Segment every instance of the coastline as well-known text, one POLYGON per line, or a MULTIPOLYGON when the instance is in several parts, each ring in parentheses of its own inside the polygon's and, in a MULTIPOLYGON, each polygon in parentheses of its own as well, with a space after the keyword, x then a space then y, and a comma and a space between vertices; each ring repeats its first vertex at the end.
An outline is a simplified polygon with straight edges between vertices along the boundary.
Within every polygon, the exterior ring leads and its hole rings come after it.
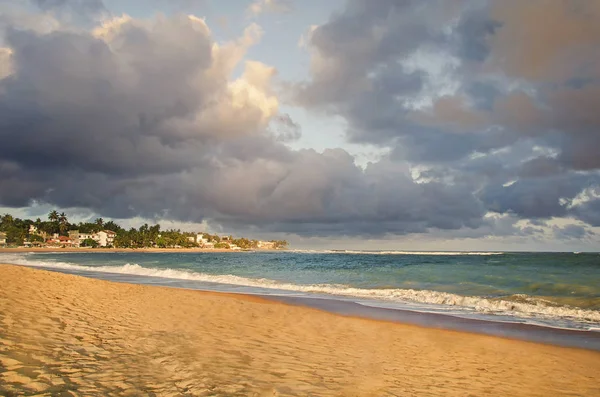
POLYGON ((284 252, 287 250, 271 249, 234 250, 230 249, 214 248, 56 248, 52 247, 34 248, 28 248, 21 247, 17 248, 0 248, 0 253, 62 253, 66 252, 73 253, 88 253, 92 252, 107 253, 188 253, 219 253, 232 252, 236 253, 243 252, 284 252))
POLYGON ((467 390, 474 395, 552 395, 566 393, 591 396, 600 393, 596 377, 600 370, 600 353, 489 336, 338 315, 306 307, 295 306, 251 296, 118 283, 11 265, 0 265, 0 279, 4 280, 0 294, 0 394, 27 392, 50 393, 68 392, 72 395, 136 394, 247 395, 403 395, 409 393, 423 395, 464 395, 467 390))

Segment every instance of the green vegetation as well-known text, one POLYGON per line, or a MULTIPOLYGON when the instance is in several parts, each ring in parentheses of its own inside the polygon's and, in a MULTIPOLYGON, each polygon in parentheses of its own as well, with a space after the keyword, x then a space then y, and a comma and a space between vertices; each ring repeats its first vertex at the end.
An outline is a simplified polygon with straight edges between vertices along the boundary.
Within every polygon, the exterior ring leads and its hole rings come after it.
POLYGON ((34 245, 40 245, 44 243, 45 241, 43 237, 39 235, 31 235, 28 237, 28 241, 29 241, 34 245))
POLYGON ((273 240, 272 243, 274 243, 274 248, 279 249, 286 249, 288 246, 288 242, 285 240, 273 240))
POLYGON ((249 240, 245 238, 238 238, 240 239, 236 239, 232 240, 232 243, 243 249, 254 249, 258 248, 258 241, 256 240, 249 240))
MULTIPOLYGON (((103 230, 116 232, 116 236, 113 244, 115 248, 146 248, 150 247, 171 248, 191 248, 200 246, 196 241, 196 234, 173 229, 162 231, 159 224, 153 225, 144 224, 138 228, 125 229, 113 221, 105 222, 102 218, 98 218, 91 222, 70 223, 66 214, 53 210, 48 214, 47 221, 15 218, 11 214, 6 214, 0 217, 0 232, 6 233, 7 246, 21 246, 28 242, 34 245, 40 245, 57 233, 60 236, 68 236, 70 232, 77 236, 77 231, 81 234, 94 234, 103 230)), ((214 248, 223 248, 227 249, 234 245, 242 249, 259 249, 259 241, 242 238, 235 239, 231 236, 221 238, 217 234, 202 233, 202 237, 208 242, 214 244, 214 248)), ((79 246, 86 247, 98 247, 98 242, 92 239, 84 239, 79 246)), ((277 249, 287 248, 288 243, 284 240, 278 241, 274 240, 270 242, 277 249)))
POLYGON ((100 244, 96 241, 90 238, 83 240, 80 244, 81 247, 86 247, 97 248, 99 245, 100 244))

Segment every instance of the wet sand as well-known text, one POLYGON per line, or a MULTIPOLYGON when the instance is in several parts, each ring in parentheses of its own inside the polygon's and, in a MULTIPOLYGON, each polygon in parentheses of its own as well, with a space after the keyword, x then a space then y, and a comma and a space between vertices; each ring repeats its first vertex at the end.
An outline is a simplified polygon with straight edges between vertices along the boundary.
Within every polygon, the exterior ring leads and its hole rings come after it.
POLYGON ((16 266, 0 265, 0 396, 27 394, 77 396, 112 395, 203 396, 383 396, 387 395, 452 396, 600 396, 600 352, 552 346, 502 338, 342 316, 304 307, 292 306, 255 297, 116 283, 16 266))

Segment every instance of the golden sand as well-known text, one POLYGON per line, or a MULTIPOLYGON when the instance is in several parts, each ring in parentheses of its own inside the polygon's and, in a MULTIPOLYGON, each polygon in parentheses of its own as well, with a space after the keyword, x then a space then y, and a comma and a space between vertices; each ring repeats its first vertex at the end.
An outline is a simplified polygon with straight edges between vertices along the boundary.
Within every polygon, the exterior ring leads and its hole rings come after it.
POLYGON ((302 307, 290 306, 251 297, 116 283, 8 265, 0 265, 0 395, 91 396, 119 395, 194 396, 591 396, 600 396, 600 353, 471 334, 345 317, 302 307))

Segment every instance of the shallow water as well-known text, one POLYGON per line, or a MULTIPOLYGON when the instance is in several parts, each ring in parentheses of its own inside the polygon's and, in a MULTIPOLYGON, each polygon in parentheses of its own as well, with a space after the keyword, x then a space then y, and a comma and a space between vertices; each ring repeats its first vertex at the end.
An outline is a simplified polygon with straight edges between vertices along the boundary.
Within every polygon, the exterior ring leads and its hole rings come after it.
POLYGON ((69 272, 102 273, 104 278, 116 279, 118 275, 129 275, 128 282, 156 283, 158 279, 169 280, 169 285, 177 287, 224 290, 236 292, 343 299, 370 306, 404 309, 495 321, 526 323, 571 329, 600 330, 600 253, 418 253, 394 251, 380 252, 297 251, 293 252, 187 253, 37 253, 0 255, 0 263, 16 263, 69 272))

